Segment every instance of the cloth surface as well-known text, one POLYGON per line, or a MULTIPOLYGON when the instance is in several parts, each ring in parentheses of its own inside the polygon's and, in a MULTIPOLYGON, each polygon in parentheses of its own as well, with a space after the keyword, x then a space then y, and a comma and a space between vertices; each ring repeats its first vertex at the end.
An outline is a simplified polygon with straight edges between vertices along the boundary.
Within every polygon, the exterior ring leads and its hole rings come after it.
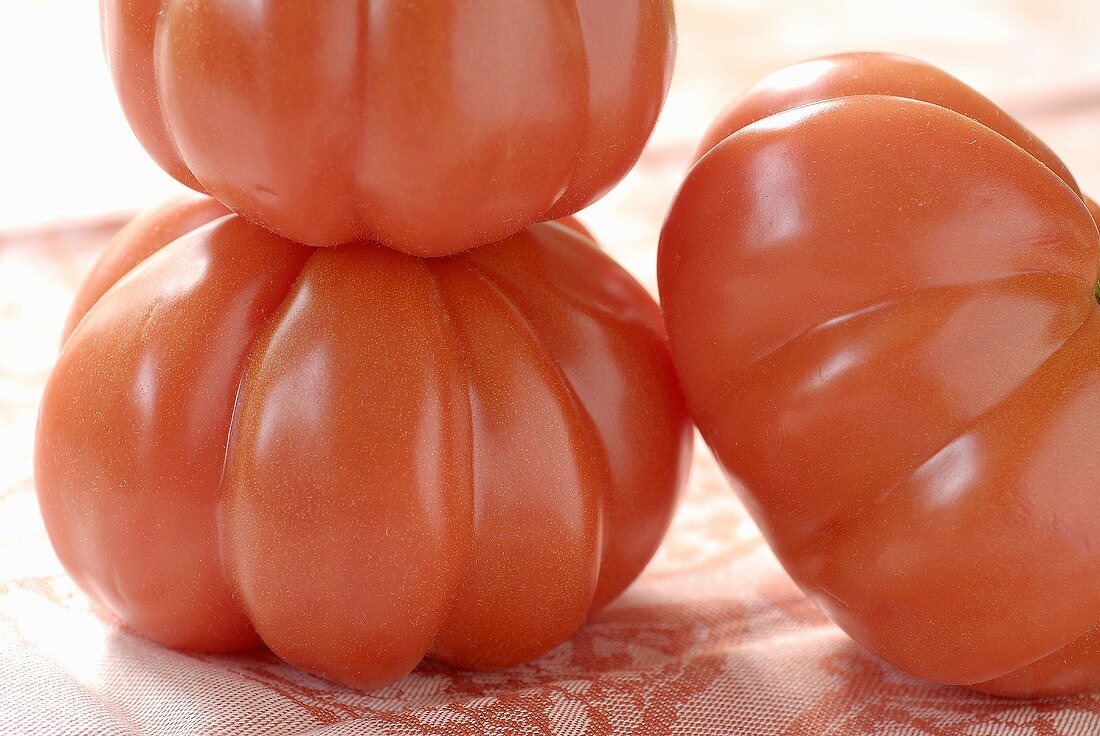
POLYGON ((480 736, 484 734, 773 734, 827 736, 863 734, 930 734, 934 736, 1079 735, 1100 733, 1100 695, 1025 703, 991 698, 961 689, 921 683, 863 652, 822 616, 785 576, 705 450, 698 451, 689 487, 669 536, 651 566, 622 598, 592 618, 572 639, 537 661, 500 673, 468 673, 427 662, 397 684, 372 692, 355 692, 301 672, 262 650, 242 656, 212 656, 171 651, 123 631, 90 604, 56 562, 39 518, 31 474, 32 441, 38 397, 56 352, 57 335, 72 292, 99 248, 122 222, 114 219, 0 236, 0 734, 117 736, 179 734, 335 736, 353 734, 480 736))

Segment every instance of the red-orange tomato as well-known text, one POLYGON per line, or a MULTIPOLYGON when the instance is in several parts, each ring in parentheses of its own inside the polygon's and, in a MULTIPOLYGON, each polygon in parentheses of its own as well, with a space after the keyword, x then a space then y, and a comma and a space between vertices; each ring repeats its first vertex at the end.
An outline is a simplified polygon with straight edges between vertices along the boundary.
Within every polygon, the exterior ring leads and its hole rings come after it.
POLYGON ((666 220, 660 245, 659 281, 676 367, 697 424, 783 564, 800 586, 856 641, 904 670, 932 680, 1022 697, 1073 691, 1100 686, 1100 509, 1100 388, 1097 227, 1068 171, 1047 147, 977 92, 929 65, 893 55, 855 54, 812 61, 783 70, 747 92, 715 123, 666 220))
POLYGON ((287 240, 202 201, 176 201, 125 227, 83 286, 62 351, 45 390, 37 433, 36 483, 45 522, 60 560, 81 587, 135 631, 172 647, 230 652, 264 643, 287 661, 350 685, 373 688, 401 677, 426 656, 467 668, 505 667, 538 656, 569 637, 589 612, 615 598, 639 573, 659 545, 686 473, 692 438, 658 309, 645 290, 577 231, 554 223, 536 225, 499 243, 447 258, 422 260, 367 242, 316 250, 287 240), (180 229, 204 218, 213 222, 177 239, 180 229))
POLYGON ((298 242, 324 246, 368 238, 421 257, 446 255, 506 237, 533 223, 572 214, 606 193, 634 164, 651 132, 668 89, 675 50, 675 28, 671 0, 505 0, 401 2, 374 0, 100 0, 104 45, 123 109, 142 144, 167 172, 190 187, 207 193, 249 219, 298 242))

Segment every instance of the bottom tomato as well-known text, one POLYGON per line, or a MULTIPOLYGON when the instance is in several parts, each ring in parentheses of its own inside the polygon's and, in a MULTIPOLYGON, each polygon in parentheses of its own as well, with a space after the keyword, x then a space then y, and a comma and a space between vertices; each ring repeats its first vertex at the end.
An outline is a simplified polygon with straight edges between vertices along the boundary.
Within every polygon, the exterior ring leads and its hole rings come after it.
POLYGON ((590 611, 612 600, 636 577, 659 545, 686 474, 691 444, 690 424, 673 371, 658 307, 644 290, 573 225, 540 224, 499 243, 447 258, 420 260, 366 242, 315 250, 272 235, 204 200, 182 200, 141 217, 121 232, 82 287, 41 406, 35 459, 37 489, 46 525, 59 558, 80 586, 139 633, 173 647, 228 652, 264 643, 289 662, 347 684, 371 688, 394 681, 427 656, 467 668, 505 667, 537 656, 568 638, 590 611))

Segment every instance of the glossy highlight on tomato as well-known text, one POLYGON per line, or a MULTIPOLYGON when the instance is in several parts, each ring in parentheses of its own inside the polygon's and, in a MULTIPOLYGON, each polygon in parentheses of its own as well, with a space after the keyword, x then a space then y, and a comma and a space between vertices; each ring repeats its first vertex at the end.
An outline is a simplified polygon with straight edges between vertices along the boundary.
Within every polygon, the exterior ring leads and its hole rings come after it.
POLYGON ((815 60, 777 72, 738 98, 712 126, 666 220, 660 243, 659 284, 677 370, 696 423, 787 571, 824 611, 860 644, 908 672, 933 680, 1024 698, 1100 687, 1100 510, 1100 454, 1096 450, 1100 427, 1100 308, 1096 299, 1100 242, 1094 217, 1070 172, 1049 148, 979 93, 927 63, 888 54, 852 54, 815 60))
POLYGON ((611 601, 638 575, 661 541, 687 473, 692 431, 676 381, 658 306, 643 288, 599 250, 576 222, 538 224, 499 243, 448 258, 419 259, 367 242, 316 250, 279 237, 205 200, 183 199, 141 216, 119 234, 81 288, 60 357, 45 389, 37 432, 36 485, 49 536, 64 566, 82 588, 136 632, 173 647, 222 653, 265 644, 287 661, 345 684, 370 688, 395 681, 426 656, 466 668, 506 667, 540 655, 569 637, 591 611, 611 601))
POLYGON ((312 245, 331 245, 368 238, 417 256, 441 256, 502 239, 537 221, 554 220, 575 212, 601 197, 633 166, 651 132, 669 87, 675 50, 675 26, 671 0, 503 0, 407 2, 376 0, 100 0, 104 47, 122 107, 140 141, 162 168, 181 182, 214 197, 243 216, 289 238, 312 245))

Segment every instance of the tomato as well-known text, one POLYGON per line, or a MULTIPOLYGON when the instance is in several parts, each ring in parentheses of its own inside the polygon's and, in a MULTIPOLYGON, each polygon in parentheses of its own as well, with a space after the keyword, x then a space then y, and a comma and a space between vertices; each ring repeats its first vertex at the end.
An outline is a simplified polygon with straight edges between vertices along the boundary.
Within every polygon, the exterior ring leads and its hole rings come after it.
POLYGON ((660 239, 659 282, 675 363, 694 419, 785 568, 808 595, 857 642, 902 669, 925 678, 1018 697, 1068 692, 1100 685, 1100 575, 1099 453, 1100 389, 1097 227, 1069 172, 1047 147, 978 93, 930 65, 897 56, 860 54, 816 60, 781 71, 742 95, 716 122, 672 206, 660 239))
POLYGON ((205 651, 234 651, 264 643, 292 663, 352 686, 378 687, 404 675, 426 656, 464 668, 506 667, 539 655, 566 639, 591 611, 611 601, 636 577, 659 545, 687 471, 692 436, 657 305, 642 287, 572 227, 541 223, 496 244, 448 258, 422 260, 367 242, 316 250, 282 238, 206 202, 176 201, 138 219, 120 233, 82 289, 62 351, 45 390, 36 437, 36 483, 44 518, 58 556, 80 586, 134 631, 170 646, 205 651), (176 240, 181 222, 211 221, 176 240))
POLYGON ((317 246, 370 238, 418 256, 445 255, 506 237, 537 221, 556 219, 581 209, 607 192, 634 164, 651 132, 668 89, 675 50, 675 30, 671 0, 524 0, 401 2, 374 0, 237 0, 100 0, 104 46, 122 106, 137 136, 156 161, 180 182, 213 196, 238 213, 289 238, 317 246))

